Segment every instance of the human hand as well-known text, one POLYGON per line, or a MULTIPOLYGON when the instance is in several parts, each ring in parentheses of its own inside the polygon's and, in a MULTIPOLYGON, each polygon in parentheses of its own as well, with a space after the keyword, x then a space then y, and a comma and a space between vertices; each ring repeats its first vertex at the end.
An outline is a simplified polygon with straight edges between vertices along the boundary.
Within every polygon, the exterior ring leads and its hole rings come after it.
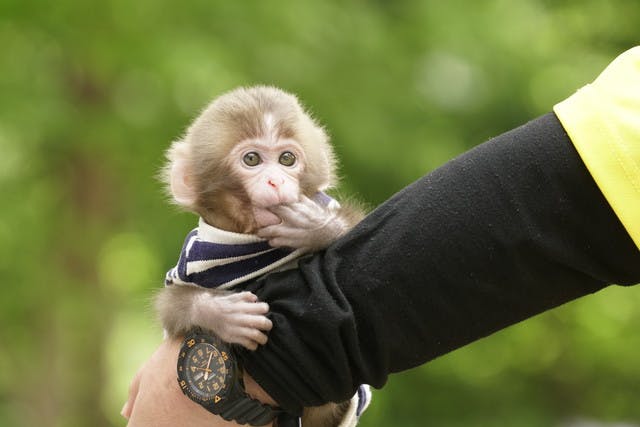
MULTIPOLYGON (((237 423, 226 421, 220 417, 212 414, 202 407, 185 396, 179 388, 176 378, 176 370, 178 355, 182 342, 180 338, 166 339, 136 374, 130 386, 128 400, 120 413, 129 420, 127 427, 178 427, 182 426, 197 427, 221 427, 238 426, 237 423)), ((268 397, 260 387, 254 382, 245 378, 246 391, 258 398, 268 397)))

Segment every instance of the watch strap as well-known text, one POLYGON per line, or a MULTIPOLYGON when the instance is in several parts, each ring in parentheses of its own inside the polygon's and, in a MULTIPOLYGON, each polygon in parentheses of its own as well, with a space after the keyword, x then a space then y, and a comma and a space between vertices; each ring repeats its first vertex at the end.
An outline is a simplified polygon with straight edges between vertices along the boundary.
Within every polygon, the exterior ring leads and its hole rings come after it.
POLYGON ((267 424, 284 412, 282 410, 260 402, 244 394, 244 396, 234 399, 224 399, 215 405, 215 413, 228 421, 234 421, 240 424, 248 424, 254 426, 261 426, 267 424))

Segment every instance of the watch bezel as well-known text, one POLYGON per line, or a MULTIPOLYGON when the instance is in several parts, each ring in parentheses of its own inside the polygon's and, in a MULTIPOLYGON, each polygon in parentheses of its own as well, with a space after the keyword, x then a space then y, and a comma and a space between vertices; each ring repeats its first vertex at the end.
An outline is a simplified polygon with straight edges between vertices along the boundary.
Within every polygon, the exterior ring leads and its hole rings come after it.
POLYGON ((178 383, 183 393, 191 399, 202 406, 215 408, 221 401, 230 397, 233 395, 233 389, 238 381, 238 369, 236 361, 231 352, 231 347, 213 335, 203 333, 199 331, 195 331, 185 337, 179 353, 177 367, 178 383), (213 346, 223 359, 226 372, 224 376, 224 384, 219 392, 208 397, 206 397, 194 389, 188 377, 187 368, 189 364, 187 358, 190 354, 191 349, 199 344, 207 344, 213 346))

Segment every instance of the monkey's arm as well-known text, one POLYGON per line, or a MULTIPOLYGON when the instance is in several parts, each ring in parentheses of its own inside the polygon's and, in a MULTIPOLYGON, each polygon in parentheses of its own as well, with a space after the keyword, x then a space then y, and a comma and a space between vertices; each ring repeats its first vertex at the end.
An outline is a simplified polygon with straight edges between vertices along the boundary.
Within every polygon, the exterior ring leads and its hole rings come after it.
POLYGON ((256 296, 249 292, 234 293, 226 291, 186 285, 172 285, 162 289, 158 294, 155 301, 156 309, 162 325, 169 335, 173 337, 184 335, 194 327, 198 327, 210 330, 226 342, 239 344, 250 350, 255 350, 258 345, 267 343, 267 337, 264 332, 271 330, 272 323, 265 315, 269 310, 268 304, 258 301, 256 296))
POLYGON ((323 206, 303 195, 299 201, 291 204, 275 206, 269 209, 282 219, 280 224, 265 227, 257 231, 258 236, 269 240, 270 245, 274 247, 287 247, 305 250, 311 252, 323 249, 342 236, 364 217, 364 212, 353 204, 343 204, 339 207, 333 208, 323 206))

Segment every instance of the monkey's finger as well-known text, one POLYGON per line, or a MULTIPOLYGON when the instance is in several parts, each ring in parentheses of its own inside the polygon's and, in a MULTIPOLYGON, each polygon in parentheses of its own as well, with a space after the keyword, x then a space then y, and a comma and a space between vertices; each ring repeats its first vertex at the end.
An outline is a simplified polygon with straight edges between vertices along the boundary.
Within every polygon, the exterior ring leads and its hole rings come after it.
POLYGON ((304 249, 308 247, 309 245, 308 239, 301 238, 285 237, 275 237, 268 240, 270 245, 270 246, 280 248, 295 248, 304 249))
POLYGON ((258 301, 258 297, 254 294, 248 291, 245 291, 236 293, 229 294, 226 298, 231 302, 236 302, 241 301, 254 303, 258 301))
POLYGON ((265 344, 268 340, 267 335, 257 329, 251 328, 235 328, 229 331, 229 337, 222 337, 225 341, 236 344, 239 344, 250 350, 254 350, 258 348, 256 346, 265 344))
POLYGON ((310 240, 312 240, 308 234, 308 230, 294 229, 287 228, 287 229, 278 230, 272 233, 265 233, 262 237, 268 240, 270 246, 279 248, 281 247, 303 249, 309 246, 310 240))
POLYGON ((258 345, 259 344, 255 342, 245 338, 239 338, 241 339, 234 340, 232 343, 241 345, 242 346, 249 350, 254 351, 257 349, 258 345))
POLYGON ((291 226, 297 228, 310 228, 314 226, 313 222, 315 218, 321 215, 312 211, 307 207, 300 203, 294 203, 289 205, 280 205, 273 208, 277 210, 276 214, 280 217, 282 224, 291 226))
POLYGON ((298 218, 305 218, 307 222, 318 218, 322 218, 328 216, 328 211, 322 207, 310 201, 309 203, 304 202, 300 202, 295 206, 296 216, 298 218))
MULTIPOLYGON (((294 241, 304 240, 310 236, 310 231, 313 229, 307 228, 298 228, 294 227, 282 226, 278 231, 278 232, 272 235, 272 238, 290 239, 294 241)), ((293 247, 298 247, 294 245, 293 247)))
POLYGON ((280 218, 284 222, 293 222, 297 220, 298 216, 298 209, 296 209, 297 203, 293 203, 288 205, 278 205, 270 207, 269 210, 280 218))
POLYGON ((269 211, 275 214, 280 217, 282 215, 286 213, 286 211, 290 209, 288 205, 275 205, 267 208, 269 211))
POLYGON ((320 216, 323 217, 329 215, 331 212, 336 210, 334 205, 333 209, 332 204, 326 205, 321 204, 303 195, 298 203, 299 203, 308 214, 308 215, 312 217, 316 217, 320 216))
POLYGON ((311 199, 305 196, 302 196, 299 202, 300 206, 310 214, 315 216, 322 213, 327 210, 327 208, 317 203, 311 199))
POLYGON ((258 230, 257 229, 256 235, 261 238, 266 239, 281 234, 281 229, 282 231, 283 227, 280 223, 279 225, 273 225, 264 227, 258 230))
POLYGON ((258 301, 258 297, 254 294, 245 290, 244 292, 234 293, 218 298, 220 299, 224 299, 225 301, 221 309, 234 313, 242 313, 265 314, 269 312, 269 307, 267 303, 258 301))
POLYGON ((315 229, 322 226, 332 220, 335 214, 334 212, 314 204, 309 205, 304 203, 295 203, 288 211, 284 211, 281 217, 283 225, 290 225, 297 228, 310 229, 315 229))
POLYGON ((256 235, 260 236, 258 237, 263 237, 271 235, 283 224, 278 224, 276 225, 270 225, 260 228, 256 231, 256 235))
POLYGON ((266 344, 268 340, 268 336, 265 334, 261 332, 260 333, 252 332, 252 339, 256 342, 261 345, 265 345, 266 344))
POLYGON ((268 340, 268 336, 259 330, 251 328, 247 328, 242 331, 242 336, 251 341, 260 345, 265 345, 268 340))
POLYGON ((308 197, 306 195, 302 194, 299 199, 300 202, 306 204, 313 204, 317 205, 317 203, 308 197))
POLYGON ((252 351, 253 351, 257 350, 258 344, 247 340, 247 343, 243 346, 252 351))
POLYGON ((272 321, 264 315, 245 314, 238 317, 234 322, 236 327, 244 329, 253 329, 263 331, 269 331, 272 329, 273 325, 272 321))
POLYGON ((236 314, 241 315, 245 314, 250 315, 263 315, 269 312, 269 304, 262 302, 254 303, 238 302, 231 305, 229 311, 236 314))
POLYGON ((282 223, 276 225, 268 226, 258 230, 256 234, 262 238, 268 239, 273 237, 286 236, 301 236, 307 234, 309 230, 317 229, 316 224, 310 223, 306 223, 298 225, 286 223, 282 223))

